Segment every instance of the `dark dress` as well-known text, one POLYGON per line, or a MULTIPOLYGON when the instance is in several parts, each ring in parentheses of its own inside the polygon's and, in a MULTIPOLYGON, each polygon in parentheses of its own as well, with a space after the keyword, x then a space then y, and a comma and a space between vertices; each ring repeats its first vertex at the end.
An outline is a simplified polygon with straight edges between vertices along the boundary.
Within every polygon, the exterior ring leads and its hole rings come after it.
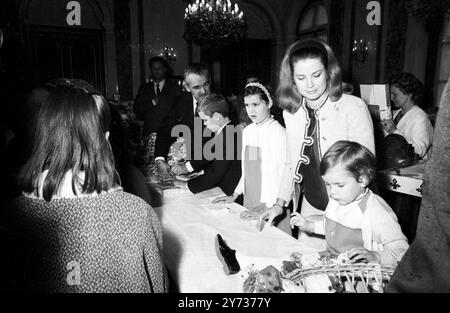
POLYGON ((13 289, 35 292, 159 292, 167 292, 168 288, 166 272, 162 262, 162 233, 160 221, 151 207, 142 200, 121 190, 117 190, 95 196, 55 199, 49 202, 27 196, 20 196, 11 203, 7 212, 7 224, 10 234, 17 234, 16 251, 10 251, 13 270, 13 282, 9 285, 13 289))

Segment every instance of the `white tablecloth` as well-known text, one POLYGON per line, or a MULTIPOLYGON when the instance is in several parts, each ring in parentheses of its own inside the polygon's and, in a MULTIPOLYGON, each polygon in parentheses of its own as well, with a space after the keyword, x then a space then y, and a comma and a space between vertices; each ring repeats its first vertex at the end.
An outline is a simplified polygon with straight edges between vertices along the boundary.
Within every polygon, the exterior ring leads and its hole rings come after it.
POLYGON ((306 246, 277 228, 266 225, 260 233, 255 226, 256 221, 245 221, 239 218, 239 214, 244 208, 236 203, 228 204, 229 208, 218 208, 211 204, 212 199, 223 194, 219 187, 195 195, 187 190, 173 189, 164 191, 164 204, 160 207, 155 209, 162 221, 164 237, 164 262, 168 270, 178 284, 180 292, 190 292, 194 293, 205 292, 209 293, 216 292, 241 292, 244 280, 244 270, 253 263, 257 269, 262 269, 268 265, 272 265, 281 270, 282 260, 289 260, 289 256, 292 252, 313 253, 317 250, 306 246), (241 267, 241 271, 236 274, 227 276, 215 252, 215 239, 217 234, 220 234, 230 247, 236 250, 236 257, 241 267))

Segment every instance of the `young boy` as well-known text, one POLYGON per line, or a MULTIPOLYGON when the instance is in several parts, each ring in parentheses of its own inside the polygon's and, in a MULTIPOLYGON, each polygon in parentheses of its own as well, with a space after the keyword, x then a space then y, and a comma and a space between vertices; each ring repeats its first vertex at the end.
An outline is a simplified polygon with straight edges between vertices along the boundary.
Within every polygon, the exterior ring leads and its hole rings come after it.
POLYGON ((291 226, 298 226, 302 231, 324 234, 328 250, 336 254, 347 251, 349 259, 355 262, 365 261, 380 263, 384 265, 396 266, 408 248, 407 240, 401 230, 395 214, 386 202, 380 197, 371 191, 367 187, 374 178, 376 171, 376 160, 374 155, 365 147, 355 142, 347 141, 338 141, 329 148, 320 163, 320 173, 324 181, 330 198, 324 216, 311 216, 306 219, 296 212, 292 214, 291 226))
POLYGON ((204 174, 191 179, 187 183, 187 188, 194 193, 198 193, 219 186, 226 195, 232 195, 241 177, 241 164, 240 157, 241 132, 235 128, 230 118, 230 111, 228 102, 223 96, 216 94, 210 94, 203 99, 198 108, 199 116, 205 124, 205 127, 214 133, 214 137, 204 145, 201 160, 192 160, 183 164, 172 166, 171 170, 178 175, 182 174, 204 172, 204 174))

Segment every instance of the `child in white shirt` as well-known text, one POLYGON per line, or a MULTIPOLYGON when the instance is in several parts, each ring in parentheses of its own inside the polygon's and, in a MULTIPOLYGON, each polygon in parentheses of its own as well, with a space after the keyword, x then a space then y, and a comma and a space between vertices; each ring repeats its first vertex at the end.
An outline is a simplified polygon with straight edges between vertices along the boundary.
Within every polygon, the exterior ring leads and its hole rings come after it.
POLYGON ((241 217, 245 219, 254 219, 259 217, 264 210, 271 207, 276 202, 284 168, 286 163, 286 135, 284 127, 270 115, 270 109, 273 105, 273 101, 268 89, 263 84, 256 82, 246 84, 244 95, 244 100, 247 113, 253 123, 249 124, 243 131, 242 144, 242 176, 232 196, 228 197, 220 197, 214 200, 214 202, 233 202, 239 195, 244 194, 244 206, 249 210, 242 213, 241 217))
POLYGON ((347 141, 338 141, 328 149, 320 164, 320 173, 325 183, 330 198, 324 216, 311 216, 305 219, 298 212, 292 213, 291 227, 297 226, 303 231, 321 234, 325 235, 328 250, 335 254, 346 252, 352 262, 375 262, 384 265, 396 266, 408 248, 407 240, 401 230, 395 214, 386 202, 367 187, 374 178, 376 171, 376 160, 374 155, 365 147, 355 142, 347 141))

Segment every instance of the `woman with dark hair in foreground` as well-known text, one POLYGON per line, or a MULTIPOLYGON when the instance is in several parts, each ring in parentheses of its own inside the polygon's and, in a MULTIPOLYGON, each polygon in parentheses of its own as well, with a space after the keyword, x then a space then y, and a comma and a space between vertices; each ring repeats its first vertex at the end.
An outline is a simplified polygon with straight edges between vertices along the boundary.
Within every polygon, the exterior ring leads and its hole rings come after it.
POLYGON ((109 109, 100 95, 84 81, 63 80, 57 83, 42 106, 38 116, 31 155, 19 174, 19 185, 24 193, 11 203, 7 212, 7 226, 15 234, 20 235, 20 242, 14 246, 20 247, 23 253, 13 255, 20 257, 16 264, 20 264, 19 270, 14 275, 12 288, 34 292, 164 292, 168 290, 166 273, 162 263, 162 235, 160 223, 154 211, 145 201, 122 190, 114 167, 114 159, 108 140, 109 133, 108 129, 109 109))

